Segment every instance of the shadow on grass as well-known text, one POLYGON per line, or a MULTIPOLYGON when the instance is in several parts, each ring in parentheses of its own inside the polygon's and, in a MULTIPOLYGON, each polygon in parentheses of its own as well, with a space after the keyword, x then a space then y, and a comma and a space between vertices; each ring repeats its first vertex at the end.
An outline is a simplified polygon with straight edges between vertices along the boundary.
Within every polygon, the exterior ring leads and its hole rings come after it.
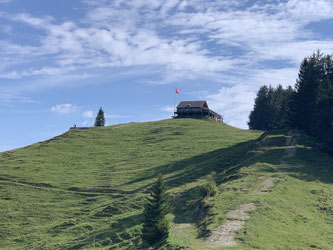
MULTIPOLYGON (((264 162, 272 164, 279 164, 281 158, 284 153, 284 149, 278 148, 285 145, 285 135, 271 137, 267 137, 265 133, 257 139, 243 142, 227 148, 223 148, 177 162, 173 164, 153 167, 145 172, 142 177, 135 179, 123 184, 123 186, 130 185, 155 179, 159 173, 166 177, 165 178, 166 183, 169 188, 173 188, 181 186, 187 183, 194 182, 214 172, 214 179, 217 185, 230 180, 239 178, 239 168, 248 166, 257 162, 264 162), (277 148, 259 151, 261 147, 269 147, 272 145, 277 145, 277 148)), ((131 191, 133 193, 145 190, 151 185, 149 184, 131 191)))
POLYGON ((92 232, 90 235, 82 237, 81 239, 77 239, 77 243, 71 243, 64 247, 67 249, 84 249, 93 247, 97 246, 106 247, 113 247, 120 248, 131 249, 131 247, 139 248, 141 244, 140 235, 140 230, 136 227, 143 223, 143 215, 142 213, 136 214, 125 217, 111 223, 110 227, 104 230, 92 232))
MULTIPOLYGON (((165 176, 166 184, 171 188, 180 186, 186 183, 194 182, 212 172, 221 173, 226 176, 236 172, 239 167, 236 165, 247 157, 247 153, 255 148, 260 138, 235 145, 228 148, 224 148, 200 155, 168 165, 154 167, 146 171, 146 174, 141 177, 123 184, 124 186, 155 179, 159 173, 165 176)), ((146 186, 137 190, 144 189, 146 186)))
POLYGON ((290 166, 282 170, 292 177, 306 181, 317 181, 322 182, 328 184, 333 184, 333 157, 328 154, 315 150, 304 148, 298 148, 296 153, 296 157, 289 161, 290 166))
MULTIPOLYGON (((280 164, 282 166, 274 171, 283 172, 294 178, 300 179, 306 181, 317 181, 329 184, 333 183, 333 157, 330 155, 319 150, 323 146, 312 138, 313 137, 308 136, 303 133, 299 131, 294 131, 294 134, 297 134, 297 146, 295 155, 289 158, 287 157, 280 157, 280 162, 275 162, 275 164, 280 164), (281 164, 281 160, 285 161, 285 164, 281 164)), ((282 148, 280 154, 276 154, 276 150, 269 150, 267 155, 272 155, 271 157, 278 155, 286 156, 286 150, 282 148)), ((263 162, 271 163, 272 158, 260 157, 260 161, 263 162)), ((272 168, 267 168, 265 169, 261 169, 261 171, 272 172, 272 168)), ((277 133, 276 131, 271 131, 268 133, 273 135, 277 133)))
MULTIPOLYGON (((123 185, 129 185, 149 180, 153 181, 159 173, 165 176, 166 184, 171 188, 179 187, 187 183, 195 182, 204 177, 214 172, 214 179, 217 185, 240 177, 239 169, 257 163, 263 163, 279 165, 286 149, 284 148, 286 137, 281 131, 275 131, 266 133, 257 139, 237 144, 228 148, 223 148, 168 165, 154 167, 148 171, 143 177, 128 182, 123 185)), ((316 150, 306 148, 306 143, 303 147, 298 147, 295 157, 288 158, 287 160, 290 165, 283 166, 283 171, 293 177, 308 181, 312 181, 316 180, 327 183, 333 183, 333 158, 316 150)), ((75 249, 91 247, 94 239, 100 246, 113 246, 117 248, 123 248, 127 249, 140 247, 140 230, 138 226, 143 222, 143 218, 142 214, 135 214, 119 219, 113 223, 108 229, 97 232, 86 241, 82 241, 72 245, 69 249, 75 249)), ((205 211, 208 207, 203 204, 203 196, 199 185, 178 193, 173 199, 175 206, 174 214, 176 223, 200 223, 199 219, 201 214, 208 214, 210 210, 205 211)), ((259 169, 264 172, 274 172, 277 168, 271 168, 266 165, 259 169)), ((130 192, 138 192, 147 191, 150 184, 130 192)), ((208 219, 206 223, 211 223, 208 219)))

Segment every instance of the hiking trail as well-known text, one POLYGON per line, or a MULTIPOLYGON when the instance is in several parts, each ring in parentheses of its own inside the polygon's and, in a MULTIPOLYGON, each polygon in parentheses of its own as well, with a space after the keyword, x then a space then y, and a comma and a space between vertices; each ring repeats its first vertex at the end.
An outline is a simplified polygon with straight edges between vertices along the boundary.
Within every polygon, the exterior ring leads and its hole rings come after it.
MULTIPOLYGON (((250 217, 249 213, 257 208, 254 203, 247 203, 241 204, 238 209, 227 212, 227 219, 224 224, 216 228, 209 237, 204 240, 207 244, 207 248, 213 248, 222 247, 233 246, 237 245, 236 236, 237 231, 243 228, 246 222, 250 217)), ((285 154, 281 157, 280 165, 284 166, 288 166, 288 159, 294 156, 296 152, 296 137, 289 131, 286 137, 286 147, 285 154)), ((273 186, 278 177, 271 176, 263 180, 262 185, 253 191, 254 194, 264 195, 268 193, 273 186)), ((280 169, 275 172, 283 172, 283 169, 280 169)))

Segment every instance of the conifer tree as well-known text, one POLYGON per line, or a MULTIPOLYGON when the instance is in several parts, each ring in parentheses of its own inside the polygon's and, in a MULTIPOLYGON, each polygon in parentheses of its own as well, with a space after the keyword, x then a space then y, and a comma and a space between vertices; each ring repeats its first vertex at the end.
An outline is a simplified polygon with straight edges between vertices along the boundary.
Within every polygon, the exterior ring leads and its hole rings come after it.
POLYGON ((103 112, 102 108, 100 108, 95 120, 95 126, 105 126, 105 125, 104 110, 103 112))
POLYGON ((332 56, 327 55, 322 58, 322 72, 321 77, 319 81, 315 95, 315 102, 313 122, 310 133, 320 140, 326 143, 326 150, 331 153, 333 153, 333 65, 332 56))
POLYGON ((297 81, 295 85, 295 93, 293 97, 293 110, 294 112, 292 116, 293 120, 293 124, 296 128, 304 130, 309 134, 313 128, 313 124, 315 121, 316 94, 320 83, 322 80, 322 76, 324 68, 323 61, 323 54, 318 51, 311 56, 304 59, 301 63, 297 81))
POLYGON ((269 98, 269 92, 271 87, 266 87, 268 86, 264 85, 259 90, 256 97, 253 111, 251 111, 248 124, 250 129, 266 130, 269 129, 269 119, 270 115, 269 98))
POLYGON ((292 99, 292 111, 293 124, 296 128, 304 130, 309 134, 315 137, 326 144, 326 150, 331 153, 333 153, 333 86, 333 64, 332 55, 324 55, 318 50, 316 53, 304 59, 301 65, 298 79, 295 88, 295 93, 292 99))
POLYGON ((253 111, 250 113, 249 120, 248 124, 250 129, 267 130, 289 128, 290 104, 291 97, 293 93, 293 89, 289 86, 287 89, 283 89, 282 85, 278 85, 277 88, 272 88, 274 87, 264 85, 260 88, 256 98, 253 111))
POLYGON ((144 243, 150 246, 157 247, 161 246, 165 244, 169 234, 169 224, 166 216, 171 210, 170 199, 167 193, 167 190, 161 175, 159 175, 155 183, 152 188, 150 196, 147 200, 144 210, 144 222, 142 232, 142 239, 144 243))
POLYGON ((284 90, 281 85, 275 89, 271 87, 263 86, 260 88, 256 98, 253 111, 251 111, 248 124, 250 129, 268 130, 273 129, 290 128, 303 130, 310 135, 325 143, 325 150, 333 155, 333 55, 324 55, 319 50, 310 56, 305 58, 301 63, 297 81, 294 88, 290 87, 284 90))

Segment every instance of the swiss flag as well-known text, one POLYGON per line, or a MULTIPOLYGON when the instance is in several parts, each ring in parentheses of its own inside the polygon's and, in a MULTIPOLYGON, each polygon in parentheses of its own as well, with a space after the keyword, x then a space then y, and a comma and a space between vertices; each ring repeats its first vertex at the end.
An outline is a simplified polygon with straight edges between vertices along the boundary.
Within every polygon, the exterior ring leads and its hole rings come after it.
POLYGON ((177 88, 175 88, 175 92, 176 94, 180 94, 180 93, 177 88))

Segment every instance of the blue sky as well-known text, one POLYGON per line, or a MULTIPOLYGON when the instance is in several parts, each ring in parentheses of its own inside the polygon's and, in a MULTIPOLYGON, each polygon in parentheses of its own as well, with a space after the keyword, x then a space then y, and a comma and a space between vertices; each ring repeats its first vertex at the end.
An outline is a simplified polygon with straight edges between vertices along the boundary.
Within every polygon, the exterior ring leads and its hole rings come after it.
POLYGON ((71 126, 92 126, 99 107, 103 107, 108 125, 122 123, 158 120, 170 118, 172 114, 175 86, 181 91, 176 100, 207 100, 210 108, 224 116, 225 123, 245 129, 257 90, 263 84, 288 86, 295 83, 300 61, 318 49, 325 53, 333 53, 333 0, 267 0, 255 1, 215 0, 171 0, 167 1, 151 0, 79 0, 75 1, 61 0, 54 1, 36 0, 0 0, 0 151, 25 146, 63 133, 71 126))

